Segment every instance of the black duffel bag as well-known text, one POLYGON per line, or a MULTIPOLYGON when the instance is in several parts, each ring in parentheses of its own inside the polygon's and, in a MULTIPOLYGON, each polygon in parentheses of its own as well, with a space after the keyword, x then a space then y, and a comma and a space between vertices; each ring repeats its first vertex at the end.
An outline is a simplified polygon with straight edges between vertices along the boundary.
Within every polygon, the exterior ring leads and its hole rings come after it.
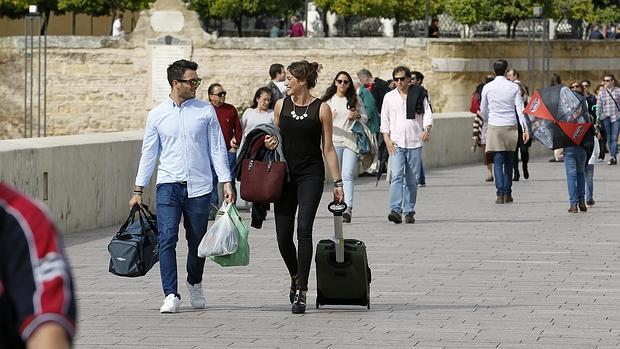
POLYGON ((147 205, 135 205, 132 209, 127 219, 108 245, 108 250, 110 254, 109 272, 118 276, 131 277, 143 276, 158 262, 159 258, 157 224, 155 215, 149 211, 147 205), (139 219, 135 219, 137 214, 139 219))

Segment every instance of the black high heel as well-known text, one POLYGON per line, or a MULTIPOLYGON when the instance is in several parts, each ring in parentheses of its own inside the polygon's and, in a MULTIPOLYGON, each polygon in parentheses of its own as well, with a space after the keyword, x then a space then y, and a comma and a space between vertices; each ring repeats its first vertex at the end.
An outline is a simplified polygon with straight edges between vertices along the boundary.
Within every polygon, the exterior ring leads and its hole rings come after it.
POLYGON ((290 303, 293 304, 295 299, 296 290, 297 290, 298 279, 298 275, 294 276, 291 276, 291 283, 289 296, 290 300, 290 303))
POLYGON ((298 289, 295 294, 295 298, 293 303, 292 306, 292 313, 295 314, 304 314, 306 309, 306 295, 307 291, 298 289))

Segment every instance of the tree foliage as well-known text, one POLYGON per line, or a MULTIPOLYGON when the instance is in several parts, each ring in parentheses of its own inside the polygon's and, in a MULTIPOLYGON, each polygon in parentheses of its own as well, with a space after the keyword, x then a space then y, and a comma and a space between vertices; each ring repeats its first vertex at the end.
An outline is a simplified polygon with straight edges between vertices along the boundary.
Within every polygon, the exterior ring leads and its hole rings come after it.
POLYGON ((514 37, 517 25, 519 21, 533 17, 533 7, 539 4, 534 0, 494 0, 493 5, 489 10, 488 20, 494 20, 502 22, 507 25, 507 32, 506 37, 514 37))
POLYGON ((479 0, 475 1, 469 0, 446 0, 445 6, 447 13, 459 23, 466 25, 474 25, 487 19, 489 15, 489 9, 491 4, 486 0, 479 0))

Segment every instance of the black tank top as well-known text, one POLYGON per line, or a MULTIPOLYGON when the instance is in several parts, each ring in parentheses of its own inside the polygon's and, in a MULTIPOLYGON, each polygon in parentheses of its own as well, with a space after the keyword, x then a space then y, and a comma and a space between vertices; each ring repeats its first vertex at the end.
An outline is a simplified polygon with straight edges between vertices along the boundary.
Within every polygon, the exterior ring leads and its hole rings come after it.
POLYGON ((306 112, 306 107, 294 106, 291 97, 287 96, 284 100, 279 119, 279 124, 283 145, 284 156, 287 162, 290 173, 294 176, 313 175, 319 175, 324 176, 325 172, 321 147, 321 140, 322 130, 321 121, 319 116, 321 100, 317 98, 309 104, 306 112), (303 113, 307 114, 307 117, 303 118, 303 113), (293 110, 297 116, 292 115, 293 110))

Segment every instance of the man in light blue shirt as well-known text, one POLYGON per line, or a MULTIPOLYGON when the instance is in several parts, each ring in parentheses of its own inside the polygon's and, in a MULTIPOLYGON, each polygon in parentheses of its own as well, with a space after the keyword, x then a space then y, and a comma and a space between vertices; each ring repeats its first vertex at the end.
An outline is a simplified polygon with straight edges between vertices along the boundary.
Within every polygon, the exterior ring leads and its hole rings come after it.
POLYGON ((205 301, 201 283, 205 260, 197 256, 197 248, 207 230, 211 192, 218 189, 213 187, 211 168, 212 163, 220 182, 224 182, 224 193, 226 201, 234 202, 235 196, 231 182, 232 175, 229 170, 225 143, 214 108, 210 103, 195 99, 196 90, 202 81, 197 76, 198 64, 185 60, 180 60, 171 64, 167 70, 168 81, 171 86, 171 93, 166 100, 149 112, 143 141, 142 152, 132 198, 129 203, 130 207, 142 203, 141 197, 144 187, 148 184, 158 160, 156 200, 159 238, 159 255, 161 279, 165 297, 164 303, 160 309, 161 313, 178 313, 181 301, 177 289, 176 246, 181 215, 183 216, 188 244, 187 268, 188 274, 186 284, 189 290, 191 305, 195 308, 204 308, 205 301))

